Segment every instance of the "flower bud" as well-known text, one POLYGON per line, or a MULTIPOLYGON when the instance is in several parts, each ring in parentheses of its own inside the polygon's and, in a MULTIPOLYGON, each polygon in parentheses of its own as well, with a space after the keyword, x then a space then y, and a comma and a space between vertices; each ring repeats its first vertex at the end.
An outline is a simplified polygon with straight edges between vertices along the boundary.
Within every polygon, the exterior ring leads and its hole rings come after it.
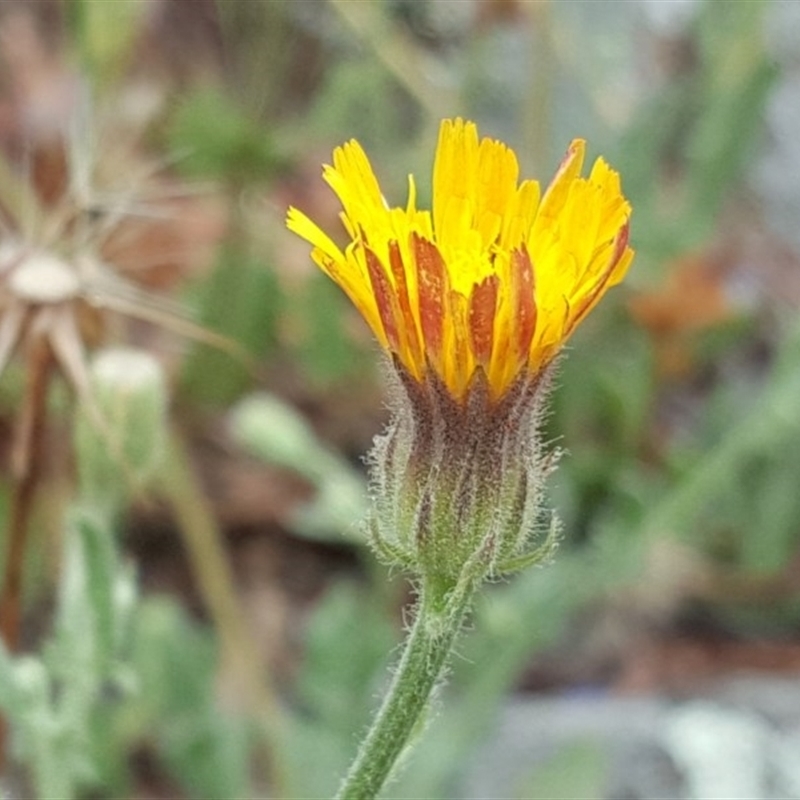
POLYGON ((152 477, 162 457, 166 435, 166 415, 167 397, 163 373, 157 361, 146 352, 122 348, 110 348, 97 353, 90 367, 90 401, 80 406, 75 431, 75 446, 81 490, 86 497, 106 508, 116 508, 130 491, 138 488, 152 477))

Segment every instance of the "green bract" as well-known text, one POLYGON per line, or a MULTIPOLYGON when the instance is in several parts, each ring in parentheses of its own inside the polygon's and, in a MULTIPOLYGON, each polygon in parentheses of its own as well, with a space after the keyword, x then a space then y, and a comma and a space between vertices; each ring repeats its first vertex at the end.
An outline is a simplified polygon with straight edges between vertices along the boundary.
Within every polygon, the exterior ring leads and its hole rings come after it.
POLYGON ((377 440, 371 457, 373 506, 368 526, 374 548, 387 563, 401 567, 420 578, 427 593, 443 601, 464 580, 476 585, 486 579, 508 574, 546 559, 555 547, 557 528, 554 517, 549 523, 543 506, 545 480, 557 461, 558 452, 544 452, 539 428, 551 370, 517 382, 499 402, 492 401, 483 371, 477 370, 464 402, 456 401, 433 372, 420 384, 398 364, 394 365, 400 378, 394 385, 394 416, 386 433, 377 440))

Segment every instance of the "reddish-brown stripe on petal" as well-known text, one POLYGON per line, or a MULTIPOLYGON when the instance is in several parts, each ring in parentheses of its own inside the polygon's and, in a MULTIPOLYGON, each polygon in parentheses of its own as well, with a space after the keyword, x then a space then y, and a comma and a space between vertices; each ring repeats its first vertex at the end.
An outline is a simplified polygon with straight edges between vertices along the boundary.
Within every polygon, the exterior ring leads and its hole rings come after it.
POLYGON ((396 241, 390 241, 389 246, 389 253, 390 265, 395 284, 395 292, 402 318, 403 330, 408 348, 415 363, 420 364, 424 363, 415 321, 411 310, 406 272, 399 246, 396 241))
POLYGON ((444 300, 447 283, 446 266, 442 257, 435 245, 413 232, 411 242, 416 264, 418 285, 420 322, 426 351, 436 362, 441 358, 443 334, 444 312, 444 300))
POLYGON ((580 305, 573 309, 572 319, 568 319, 564 335, 565 339, 585 317, 594 306, 600 296, 606 289, 614 270, 625 252, 629 236, 629 225, 627 221, 618 232, 613 243, 614 247, 608 264, 592 290, 584 299, 580 305))
POLYGON ((471 347, 477 361, 484 367, 488 365, 492 352, 494 333, 494 326, 497 303, 499 280, 497 275, 490 275, 474 286, 469 299, 469 309, 468 316, 471 347))
POLYGON ((614 247, 614 253, 612 257, 612 264, 615 266, 624 253, 629 241, 630 221, 631 220, 627 219, 626 220, 615 238, 614 247))
POLYGON ((511 280, 514 315, 512 325, 515 333, 514 340, 514 354, 520 363, 527 360, 537 321, 537 310, 534 294, 534 274, 532 262, 525 246, 523 245, 511 252, 511 280))
POLYGON ((380 318, 388 344, 391 350, 396 353, 400 353, 400 341, 397 323, 397 316, 396 312, 397 304, 394 289, 391 284, 380 260, 374 252, 367 246, 363 245, 367 267, 380 318))
POLYGON ((610 279, 612 283, 617 283, 621 278, 615 280, 613 273, 625 253, 628 246, 629 238, 630 220, 627 219, 616 235, 614 242, 614 247, 610 262, 611 268, 610 279))

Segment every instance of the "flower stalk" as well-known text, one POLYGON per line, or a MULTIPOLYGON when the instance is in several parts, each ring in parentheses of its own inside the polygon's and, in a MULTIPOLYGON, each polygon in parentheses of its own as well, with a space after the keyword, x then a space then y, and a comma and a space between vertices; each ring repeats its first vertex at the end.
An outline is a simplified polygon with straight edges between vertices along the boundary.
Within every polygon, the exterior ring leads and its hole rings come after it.
POLYGON ((559 452, 546 450, 540 432, 554 362, 574 330, 610 288, 622 280, 635 254, 628 244, 630 206, 621 192, 619 176, 599 157, 587 177, 581 177, 586 143, 574 139, 551 184, 542 192, 537 181, 519 181, 517 157, 505 144, 478 136, 476 125, 459 119, 442 121, 433 171, 432 209, 417 209, 415 182, 410 175, 407 207, 389 207, 362 147, 354 140, 337 149, 323 176, 342 202, 341 219, 351 240, 343 250, 305 214, 291 207, 286 225, 313 245, 312 258, 347 293, 390 358, 393 417, 385 433, 376 439, 370 459, 373 504, 367 527, 372 546, 381 560, 412 575, 420 595, 415 619, 389 691, 338 794, 340 800, 374 800, 417 730, 440 680, 475 593, 483 583, 548 560, 557 539, 558 524, 544 507, 546 477, 555 467, 559 452))
POLYGON ((453 646, 469 610, 475 587, 470 581, 461 591, 452 594, 443 610, 431 608, 431 601, 423 589, 416 610, 416 615, 389 689, 349 771, 336 796, 337 800, 374 800, 390 776, 393 768, 416 733, 420 733, 432 698, 446 671, 453 646))

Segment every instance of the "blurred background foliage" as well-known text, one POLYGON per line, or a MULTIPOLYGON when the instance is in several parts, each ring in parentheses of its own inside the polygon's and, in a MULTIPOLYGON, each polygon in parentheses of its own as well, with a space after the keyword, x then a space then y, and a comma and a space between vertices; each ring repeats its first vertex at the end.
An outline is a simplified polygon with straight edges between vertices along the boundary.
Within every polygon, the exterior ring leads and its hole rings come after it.
MULTIPOLYGON (((1 252, 23 183, 46 205, 54 186, 69 186, 89 213, 123 209, 99 256, 111 268, 161 300, 146 302, 148 323, 113 320, 104 326, 105 341, 137 347, 157 359, 168 378, 171 407, 158 436, 166 454, 150 485, 100 503, 74 476, 86 473, 87 443, 69 446, 75 402, 57 383, 47 408, 47 448, 27 550, 21 646, 0 650, 0 707, 5 718, 3 795, 52 797, 329 797, 381 688, 410 596, 401 575, 387 575, 364 548, 356 524, 367 498, 361 457, 386 419, 380 361, 363 323, 282 225, 289 202, 334 229, 338 207, 319 175, 334 146, 351 137, 365 145, 391 204, 404 204, 408 172, 415 173, 423 206, 439 118, 460 113, 516 148, 524 172, 546 182, 571 138, 581 135, 619 170, 634 210, 631 238, 638 254, 629 277, 579 330, 561 364, 547 435, 567 451, 550 492, 567 533, 555 563, 487 591, 464 643, 440 712, 390 797, 458 797, 460 773, 510 693, 591 687, 606 692, 702 691, 703 682, 738 665, 761 669, 766 645, 771 671, 797 670, 800 614, 800 325, 800 153, 796 109, 800 107, 799 6, 790 0, 573 0, 309 0, 305 2, 7 0, 0 9, 1 252), (82 183, 81 163, 94 161, 91 187, 82 183)), ((602 796, 604 761, 590 747, 562 753, 518 796, 602 796)), ((24 413, 26 362, 17 359, 2 377, 0 426, 10 432, 24 413)), ((11 479, 0 494, 0 513, 8 514, 11 479)))

